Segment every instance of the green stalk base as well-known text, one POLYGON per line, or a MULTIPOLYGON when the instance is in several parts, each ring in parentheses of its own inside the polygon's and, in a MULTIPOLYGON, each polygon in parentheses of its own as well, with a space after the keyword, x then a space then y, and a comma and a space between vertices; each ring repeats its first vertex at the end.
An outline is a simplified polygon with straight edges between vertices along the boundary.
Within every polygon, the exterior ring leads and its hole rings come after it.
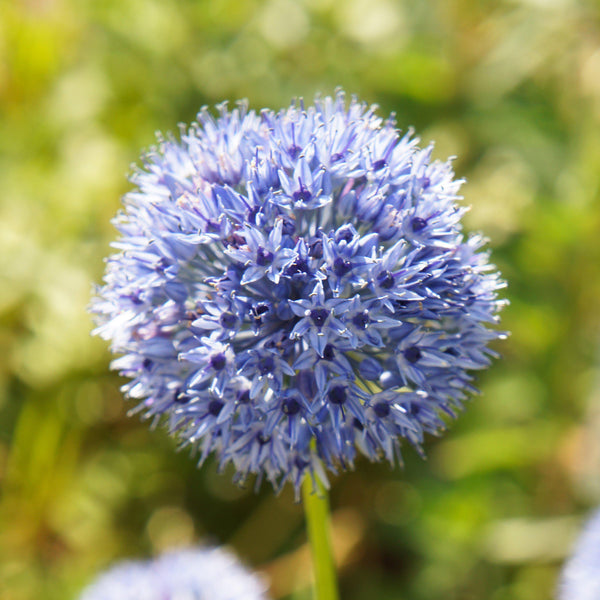
POLYGON ((338 600, 339 596, 338 591, 335 566, 333 557, 330 530, 329 507, 327 492, 318 481, 317 488, 314 492, 311 478, 306 476, 302 486, 303 500, 308 538, 310 544, 315 584, 314 589, 315 600, 338 600))

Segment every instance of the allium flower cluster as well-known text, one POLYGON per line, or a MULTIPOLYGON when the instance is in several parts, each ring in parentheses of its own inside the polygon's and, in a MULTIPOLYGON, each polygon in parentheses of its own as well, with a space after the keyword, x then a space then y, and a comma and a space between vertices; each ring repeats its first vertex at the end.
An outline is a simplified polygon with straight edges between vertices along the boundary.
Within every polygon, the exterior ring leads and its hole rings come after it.
POLYGON ((431 162, 432 147, 420 149, 411 133, 400 135, 392 119, 383 121, 372 108, 341 94, 316 100, 310 107, 295 103, 278 113, 249 111, 244 102, 230 111, 224 103, 215 118, 204 108, 189 130, 182 129, 180 139, 169 137, 143 157, 144 166, 131 177, 137 189, 124 197, 125 211, 114 220, 121 236, 115 245, 119 252, 108 259, 105 281, 94 303, 99 335, 112 341, 112 351, 122 354, 112 365, 131 380, 123 389, 148 418, 166 417, 170 431, 200 452, 200 462, 214 452, 220 465, 233 464, 239 481, 251 474, 267 478, 277 487, 290 480, 297 490, 306 473, 326 480, 323 466, 332 471, 353 467, 358 451, 374 461, 399 459, 401 437, 420 449, 425 432, 436 433, 445 428, 440 413, 453 416, 472 388, 470 370, 487 367, 492 353, 486 345, 502 335, 489 327, 503 303, 496 295, 502 283, 482 248, 485 242, 479 235, 463 236, 460 220, 464 210, 455 203, 461 182, 454 180, 450 163, 431 162))
POLYGON ((592 517, 586 525, 576 544, 573 554, 566 564, 561 575, 558 592, 558 600, 600 600, 600 509, 592 517))
POLYGON ((80 600, 267 600, 266 585, 259 577, 246 571, 233 555, 220 548, 201 548, 186 550, 174 551, 149 562, 133 561, 120 563, 100 576, 81 593, 80 600))

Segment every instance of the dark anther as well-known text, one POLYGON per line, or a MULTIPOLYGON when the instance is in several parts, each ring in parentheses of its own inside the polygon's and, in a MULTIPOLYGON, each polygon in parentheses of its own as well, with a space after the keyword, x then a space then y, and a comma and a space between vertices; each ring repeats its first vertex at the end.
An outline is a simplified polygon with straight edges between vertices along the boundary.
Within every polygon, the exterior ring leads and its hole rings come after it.
POLYGON ((293 193, 293 200, 296 202, 306 202, 310 200, 312 196, 312 195, 309 190, 308 190, 303 186, 301 186, 300 190, 297 191, 293 193))
POLYGON ((329 400, 332 404, 336 404, 340 405, 345 403, 346 399, 346 391, 345 387, 341 386, 334 386, 329 390, 328 395, 329 400))
POLYGON ((221 370, 225 367, 226 363, 226 356, 222 353, 218 353, 210 357, 210 363, 211 367, 217 371, 221 370))
POLYGON ((420 217, 414 217, 411 221, 411 228, 413 232, 418 232, 424 229, 427 225, 427 224, 426 220, 420 217))
POLYGON ((218 400, 214 399, 212 400, 211 400, 209 404, 208 409, 209 414, 210 414, 214 416, 218 416, 220 413, 224 405, 224 403, 218 400))
POLYGON ((306 274, 309 270, 307 262, 303 258, 298 258, 287 268, 286 273, 287 275, 291 276, 299 274, 306 274))
POLYGON ((256 217, 260 211, 261 210, 257 207, 252 207, 248 212, 248 222, 252 223, 256 223, 256 217))
POLYGON ((257 437, 257 441, 262 445, 266 444, 267 443, 271 440, 271 436, 265 435, 262 434, 264 433, 260 433, 255 437, 257 437))
POLYGON ((257 248, 257 256, 256 261, 259 266, 265 266, 270 265, 273 259, 273 255, 271 252, 267 251, 262 247, 257 248))
POLYGON ((170 264, 168 260, 164 257, 162 257, 157 263, 155 269, 160 272, 163 271, 170 266, 170 264))
POLYGON ((262 303, 258 303, 252 307, 252 311, 253 311, 255 317, 259 317, 265 313, 268 312, 269 308, 268 304, 264 303, 260 302, 262 303))
POLYGON ((390 408, 389 405, 383 402, 381 402, 374 405, 373 409, 378 418, 384 418, 388 416, 390 412, 390 408))
POLYGON ((415 346, 411 346, 404 350, 404 355, 407 361, 411 363, 416 363, 422 356, 421 351, 415 346))
POLYGON ((275 363, 274 359, 270 356, 266 356, 258 360, 258 369, 261 375, 265 375, 269 373, 272 373, 275 367, 275 363))
POLYGON ((303 470, 311 463, 299 456, 294 457, 294 463, 296 467, 300 470, 303 470))
POLYGON ((364 427, 362 423, 356 418, 354 418, 353 421, 353 425, 357 430, 362 431, 364 430, 364 427))
POLYGON ((219 224, 216 222, 212 220, 208 220, 206 223, 206 230, 209 232, 218 232, 219 230, 219 224))
POLYGON ((288 148, 288 153, 292 159, 296 159, 297 157, 300 153, 302 149, 298 146, 294 144, 288 148))
POLYGON ((180 389, 177 389, 174 394, 173 397, 173 401, 177 404, 185 404, 189 402, 190 398, 187 394, 183 393, 180 389))
POLYGON ((309 257, 319 259, 323 257, 323 243, 321 239, 316 239, 309 244, 309 257))
POLYGON ((386 161, 382 159, 378 160, 373 164, 373 170, 377 171, 385 167, 386 165, 386 161))
POLYGON ((298 401, 293 398, 289 398, 284 400, 282 404, 282 411, 287 415, 291 416, 297 414, 300 410, 300 405, 298 401))
POLYGON ((244 404, 249 403, 250 399, 250 392, 248 389, 241 391, 238 392, 237 397, 237 402, 241 404, 244 404))
POLYGON ((366 329, 369 323, 370 323, 370 319, 367 311, 366 310, 354 316, 352 319, 353 324, 359 329, 366 329))
POLYGON ((283 219, 282 224, 282 234, 287 235, 291 236, 295 234, 296 228, 295 223, 290 219, 283 219))
POLYGON ((430 186, 430 184, 431 182, 429 177, 424 177, 422 180, 421 184, 423 189, 425 189, 430 186))
POLYGON ((343 159, 343 154, 341 153, 334 153, 331 157, 331 162, 337 162, 343 159))
POLYGON ((333 266, 333 270, 336 275, 340 277, 346 274, 352 270, 352 263, 349 261, 338 256, 334 261, 333 266))
POLYGON ((349 226, 345 226, 340 228, 336 234, 335 239, 338 243, 343 240, 349 243, 353 239, 353 235, 351 230, 349 226))
POLYGON ((223 312, 219 319, 220 324, 225 328, 229 329, 233 328, 236 322, 236 317, 233 313, 227 312, 223 312))
POLYGON ((234 232, 225 240, 226 245, 231 247, 238 248, 246 243, 246 240, 240 235, 234 232))
POLYGON ((328 360, 326 361, 331 361, 334 359, 335 355, 334 347, 331 344, 327 344, 324 349, 323 352, 323 359, 328 360))
POLYGON ((153 364, 153 362, 151 359, 147 358, 145 358, 142 363, 142 367, 147 370, 151 368, 153 364))
POLYGON ((377 277, 377 284, 384 289, 389 289, 393 287, 394 283, 394 279, 393 274, 387 270, 380 273, 377 277))
POLYGON ((329 310, 322 308, 318 308, 310 311, 310 316, 314 324, 319 328, 323 326, 326 320, 329 315, 329 310))

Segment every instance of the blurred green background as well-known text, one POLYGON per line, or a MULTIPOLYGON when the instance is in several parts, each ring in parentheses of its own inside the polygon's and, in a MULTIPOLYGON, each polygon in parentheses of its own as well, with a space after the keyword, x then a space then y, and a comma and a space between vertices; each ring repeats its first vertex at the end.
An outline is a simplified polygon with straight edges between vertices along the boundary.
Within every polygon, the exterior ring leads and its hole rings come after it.
POLYGON ((258 493, 236 488, 210 464, 201 470, 162 433, 126 416, 117 376, 109 372, 106 344, 90 337, 91 322, 86 310, 93 281, 99 282, 114 231, 109 223, 129 185, 125 176, 142 149, 154 143, 154 130, 176 130, 176 123, 192 121, 200 105, 247 96, 252 107, 283 107, 293 96, 331 93, 337 85, 397 115, 399 127, 415 126, 425 143, 434 138, 439 159, 455 154, 457 175, 467 178, 464 202, 472 206, 465 225, 490 237, 494 260, 510 284, 503 325, 513 336, 496 347, 505 357, 477 379, 483 392, 442 439, 428 440, 425 463, 407 446, 404 471, 360 461, 356 472, 334 478, 332 501, 343 598, 393 600, 547 600, 552 594, 558 569, 586 512, 600 501, 600 4, 574 0, 444 0, 416 2, 385 0, 174 0, 21 0, 0 4, 0 598, 7 600, 70 600, 100 570, 119 558, 148 556, 170 547, 205 540, 231 545, 245 562, 271 576, 274 596, 307 600, 309 575, 301 510, 287 489, 277 498, 267 486, 258 493))

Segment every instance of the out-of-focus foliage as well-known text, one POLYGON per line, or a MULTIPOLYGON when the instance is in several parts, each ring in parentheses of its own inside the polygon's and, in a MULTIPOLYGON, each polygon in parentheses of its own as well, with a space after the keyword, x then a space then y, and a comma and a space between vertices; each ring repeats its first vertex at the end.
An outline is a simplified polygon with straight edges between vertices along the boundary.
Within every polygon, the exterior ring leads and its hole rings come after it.
POLYGON ((253 108, 286 106, 292 96, 331 92, 338 85, 381 107, 381 113, 396 112, 401 129, 413 124, 425 142, 435 138, 438 158, 456 155, 455 170, 469 181, 464 190, 469 229, 483 230, 491 239, 495 260, 510 284, 503 325, 513 336, 498 346, 505 358, 478 379, 483 392, 443 439, 428 442, 426 463, 407 447, 405 471, 360 463, 356 472, 335 479, 332 496, 336 542, 340 551, 342 595, 347 599, 432 600, 436 599, 545 600, 551 595, 559 563, 568 552, 582 512, 600 501, 600 7, 590 0, 435 1, 351 0, 213 0, 76 2, 72 0, 8 0, 0 10, 0 570, 0 596, 9 600, 71 599, 96 572, 120 556, 140 557, 206 537, 233 546, 246 562, 270 574, 275 594, 308 599, 302 514, 288 490, 276 499, 267 487, 258 494, 235 487, 211 465, 198 472, 187 454, 177 454, 166 435, 126 417, 117 377, 108 372, 109 355, 101 341, 89 338, 91 323, 86 311, 92 281, 99 280, 114 231, 109 223, 127 186, 127 166, 154 141, 153 132, 191 121, 200 105, 247 96, 253 108))

